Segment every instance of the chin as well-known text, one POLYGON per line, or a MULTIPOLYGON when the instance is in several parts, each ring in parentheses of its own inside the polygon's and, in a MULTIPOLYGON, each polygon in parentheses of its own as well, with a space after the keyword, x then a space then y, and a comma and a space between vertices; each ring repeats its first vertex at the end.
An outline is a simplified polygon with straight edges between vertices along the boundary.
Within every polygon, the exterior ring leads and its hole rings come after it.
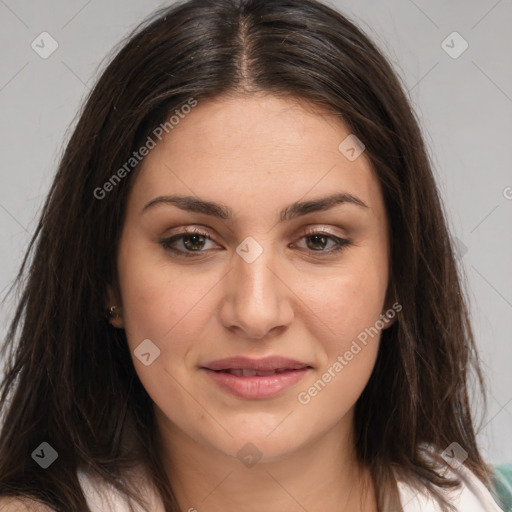
POLYGON ((226 437, 221 446, 217 445, 217 449, 231 457, 235 457, 243 462, 244 457, 256 459, 260 462, 274 462, 285 459, 292 453, 303 445, 307 443, 303 430, 296 433, 291 431, 283 432, 269 430, 265 432, 255 432, 245 429, 237 431, 228 429, 233 437, 226 437))

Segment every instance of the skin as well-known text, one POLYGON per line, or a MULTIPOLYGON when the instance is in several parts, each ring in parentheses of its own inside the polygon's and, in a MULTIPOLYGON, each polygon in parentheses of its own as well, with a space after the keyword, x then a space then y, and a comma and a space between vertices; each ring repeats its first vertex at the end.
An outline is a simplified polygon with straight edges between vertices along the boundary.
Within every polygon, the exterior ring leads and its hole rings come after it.
POLYGON ((260 94, 251 96, 231 96, 200 103, 147 156, 130 192, 118 254, 118 293, 109 287, 109 304, 120 305, 120 314, 111 324, 125 330, 138 377, 153 400, 158 427, 163 441, 163 460, 182 510, 204 512, 220 510, 273 511, 333 510, 376 511, 375 492, 366 469, 357 465, 354 448, 353 411, 376 363, 380 332, 305 406, 297 401, 298 392, 307 391, 350 347, 353 340, 392 305, 385 300, 389 282, 388 222, 381 189, 365 153, 351 162, 337 148, 351 131, 339 118, 299 101, 260 94), (216 385, 200 366, 209 361, 237 355, 257 358, 280 354, 313 366, 301 381, 276 396, 261 400, 247 400, 233 396, 216 385), (170 204, 160 204, 140 213, 154 197, 172 194, 192 195, 229 206, 235 215, 232 221, 185 211, 170 204), (336 192, 346 192, 358 197, 368 208, 346 203, 279 224, 279 212, 294 201, 321 198, 336 192), (183 227, 199 227, 213 239, 177 240, 173 246, 182 252, 204 251, 190 258, 171 253, 160 244, 160 240, 183 232, 183 227), (132 353, 144 339, 150 339, 160 350, 160 356, 147 367, 132 353), (248 264, 235 250, 250 235, 264 250, 256 260, 248 264), (342 251, 328 255, 335 243, 328 237, 324 242, 303 233, 309 228, 352 241, 342 251), (250 441, 263 456, 253 467, 246 467, 237 457, 237 452, 250 441))

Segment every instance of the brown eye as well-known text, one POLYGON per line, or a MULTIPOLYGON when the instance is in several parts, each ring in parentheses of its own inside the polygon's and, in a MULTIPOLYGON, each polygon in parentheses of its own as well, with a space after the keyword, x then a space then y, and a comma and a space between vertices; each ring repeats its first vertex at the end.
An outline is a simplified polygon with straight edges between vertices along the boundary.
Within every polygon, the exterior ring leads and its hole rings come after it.
POLYGON ((306 239, 310 243, 306 242, 306 250, 313 252, 320 253, 320 255, 327 254, 331 254, 342 250, 351 244, 350 240, 343 239, 327 233, 321 232, 312 232, 307 234, 301 239, 306 239), (329 242, 333 243, 330 248, 326 250, 326 248, 329 242))
POLYGON ((206 253, 208 250, 203 250, 207 241, 212 241, 208 234, 198 230, 194 230, 181 233, 168 238, 164 239, 159 242, 164 249, 173 253, 187 257, 195 257, 197 253, 206 253), (176 248, 176 243, 181 242, 181 248, 176 248))
MULTIPOLYGON (((204 253, 208 253, 209 249, 204 249, 208 241, 213 242, 210 236, 206 233, 199 230, 193 230, 180 233, 160 241, 161 246, 166 250, 175 254, 186 257, 199 257, 204 253), (176 246, 180 242, 182 247, 176 246)), ((327 233, 321 232, 312 232, 304 235, 301 239, 307 240, 306 247, 301 248, 312 253, 316 253, 321 256, 325 255, 329 255, 340 251, 351 244, 350 240, 343 239, 327 233), (327 248, 330 242, 333 245, 327 248)))

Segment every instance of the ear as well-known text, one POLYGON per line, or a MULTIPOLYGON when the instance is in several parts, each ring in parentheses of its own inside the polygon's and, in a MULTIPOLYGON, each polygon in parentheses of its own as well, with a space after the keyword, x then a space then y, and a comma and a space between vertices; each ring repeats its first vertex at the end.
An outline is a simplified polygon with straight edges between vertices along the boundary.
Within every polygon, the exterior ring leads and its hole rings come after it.
POLYGON ((113 326, 117 328, 124 328, 124 322, 123 317, 122 304, 120 294, 116 288, 109 284, 107 287, 107 304, 105 304, 105 310, 107 315, 113 306, 117 306, 116 307, 113 313, 108 319, 109 323, 113 326))
POLYGON ((386 295, 385 306, 382 312, 382 318, 386 325, 383 329, 384 330, 388 328, 396 322, 398 318, 398 312, 402 310, 402 306, 396 297, 396 292, 394 284, 390 284, 386 295))

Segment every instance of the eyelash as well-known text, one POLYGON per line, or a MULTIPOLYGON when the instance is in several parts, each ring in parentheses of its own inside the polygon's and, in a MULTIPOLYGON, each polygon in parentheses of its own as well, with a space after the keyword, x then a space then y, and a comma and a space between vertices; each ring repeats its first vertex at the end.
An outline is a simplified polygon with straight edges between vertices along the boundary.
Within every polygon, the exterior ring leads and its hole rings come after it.
MULTIPOLYGON (((171 247, 173 243, 187 236, 195 235, 199 235, 208 240, 212 240, 208 234, 196 228, 193 228, 188 231, 183 232, 168 238, 160 240, 160 244, 165 250, 180 256, 189 257, 200 257, 198 254, 208 252, 203 250, 193 251, 184 251, 171 247)), ((310 252, 321 255, 331 255, 340 252, 353 243, 349 240, 340 238, 325 232, 319 231, 309 231, 302 236, 301 239, 316 236, 322 236, 332 240, 336 243, 335 247, 328 250, 319 250, 317 251, 309 249, 310 252)))

